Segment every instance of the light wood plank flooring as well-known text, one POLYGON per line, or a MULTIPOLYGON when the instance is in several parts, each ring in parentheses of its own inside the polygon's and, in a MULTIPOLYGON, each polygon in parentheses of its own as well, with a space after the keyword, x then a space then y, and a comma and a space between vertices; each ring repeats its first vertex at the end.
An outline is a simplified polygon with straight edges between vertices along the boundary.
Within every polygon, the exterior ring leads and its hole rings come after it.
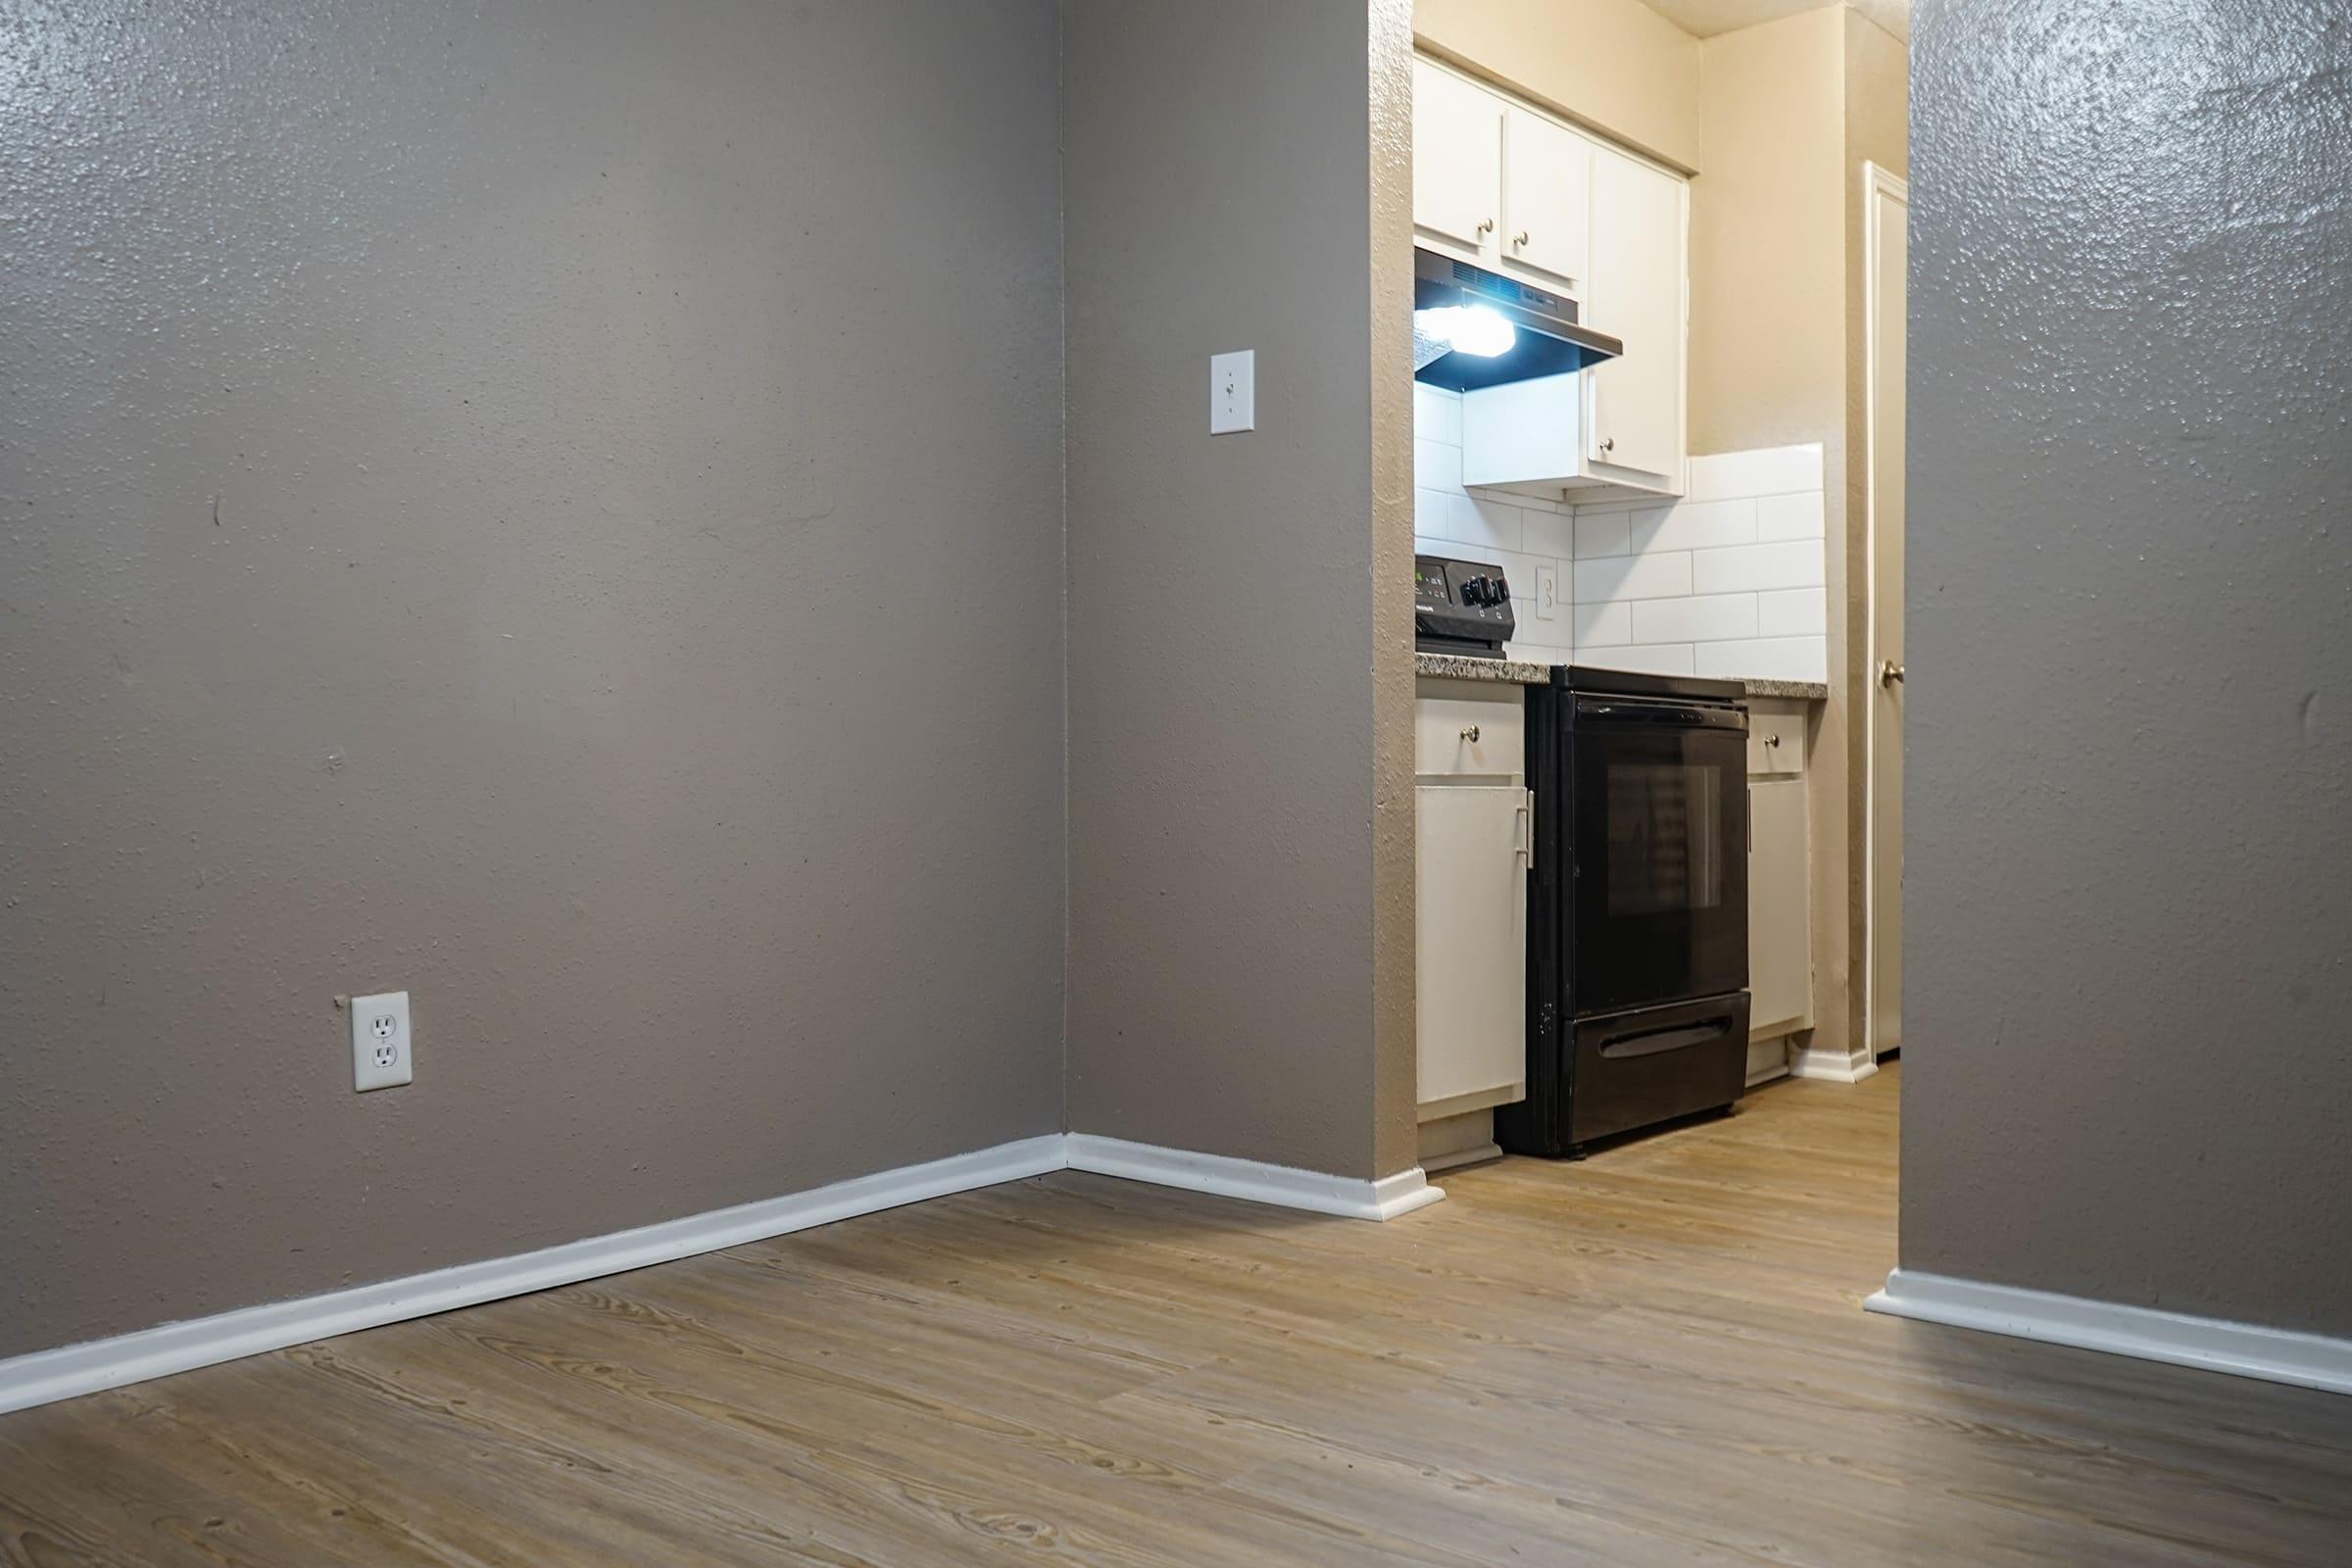
POLYGON ((1519 1159, 1446 1176, 1449 1200, 1389 1226, 1314 1219, 1072 1172, 936 1201, 780 1240, 0 1417, 0 1559, 26 1564, 2344 1564, 2352 1561, 2352 1399, 1862 1315, 1857 1304, 1892 1262, 1896 1079, 1890 1071, 1858 1088, 1790 1082, 1752 1095, 1740 1114, 1566 1166, 1519 1159))

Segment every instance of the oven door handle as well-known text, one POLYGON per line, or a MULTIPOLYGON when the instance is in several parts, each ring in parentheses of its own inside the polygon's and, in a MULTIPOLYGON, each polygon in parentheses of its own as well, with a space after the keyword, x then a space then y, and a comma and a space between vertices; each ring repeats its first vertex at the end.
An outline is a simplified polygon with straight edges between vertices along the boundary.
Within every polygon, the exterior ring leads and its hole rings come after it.
POLYGON ((1605 727, 1646 728, 1665 727, 1690 729, 1745 731, 1748 726, 1747 714, 1740 709, 1658 704, 1642 702, 1580 699, 1575 708, 1575 721, 1579 728, 1605 727))
POLYGON ((1735 1019, 1727 1014, 1695 1024, 1676 1024, 1649 1030, 1638 1030, 1604 1037, 1598 1053, 1605 1058, 1624 1059, 1644 1056, 1700 1045, 1729 1033, 1735 1019))

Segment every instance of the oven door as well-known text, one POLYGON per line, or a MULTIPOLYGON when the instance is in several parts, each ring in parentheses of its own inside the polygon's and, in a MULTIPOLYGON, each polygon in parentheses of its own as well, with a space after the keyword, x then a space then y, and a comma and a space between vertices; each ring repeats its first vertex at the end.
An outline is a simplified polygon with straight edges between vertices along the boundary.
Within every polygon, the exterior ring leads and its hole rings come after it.
POLYGON ((1573 962, 1568 1005, 1577 1016, 1743 990, 1747 975, 1747 904, 1746 714, 1735 707, 1578 694, 1571 715, 1573 962))

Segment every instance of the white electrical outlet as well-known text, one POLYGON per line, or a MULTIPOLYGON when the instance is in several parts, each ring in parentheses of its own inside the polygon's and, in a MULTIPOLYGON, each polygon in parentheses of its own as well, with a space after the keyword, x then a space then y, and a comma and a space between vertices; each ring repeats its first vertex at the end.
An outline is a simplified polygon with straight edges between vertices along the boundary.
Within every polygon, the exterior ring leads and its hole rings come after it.
POLYGON ((1211 356, 1211 393, 1210 431, 1211 435, 1250 431, 1254 429, 1254 351, 1237 351, 1211 356))
POLYGON ((414 1067, 409 996, 405 991, 351 998, 350 1010, 355 1091, 361 1092, 412 1083, 414 1067))
POLYGON ((1551 623, 1561 618, 1560 574, 1557 565, 1539 565, 1536 570, 1535 590, 1532 607, 1532 620, 1551 623))

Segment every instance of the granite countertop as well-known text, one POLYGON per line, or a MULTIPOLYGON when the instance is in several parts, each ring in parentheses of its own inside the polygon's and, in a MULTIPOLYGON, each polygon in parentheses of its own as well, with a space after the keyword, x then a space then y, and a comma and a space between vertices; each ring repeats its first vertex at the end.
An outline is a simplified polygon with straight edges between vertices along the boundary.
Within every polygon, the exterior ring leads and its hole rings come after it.
MULTIPOLYGON (((1416 654, 1416 675, 1526 685, 1548 685, 1552 666, 1542 663, 1422 652, 1416 654)), ((1742 679, 1748 696, 1754 697, 1825 701, 1829 693, 1825 682, 1755 677, 1742 679)))
POLYGON ((1827 682, 1755 677, 1742 679, 1749 697, 1759 697, 1826 701, 1829 694, 1827 682))
POLYGON ((1423 677, 1442 677, 1528 685, 1548 685, 1551 677, 1551 666, 1530 662, 1416 652, 1416 675, 1423 677))

